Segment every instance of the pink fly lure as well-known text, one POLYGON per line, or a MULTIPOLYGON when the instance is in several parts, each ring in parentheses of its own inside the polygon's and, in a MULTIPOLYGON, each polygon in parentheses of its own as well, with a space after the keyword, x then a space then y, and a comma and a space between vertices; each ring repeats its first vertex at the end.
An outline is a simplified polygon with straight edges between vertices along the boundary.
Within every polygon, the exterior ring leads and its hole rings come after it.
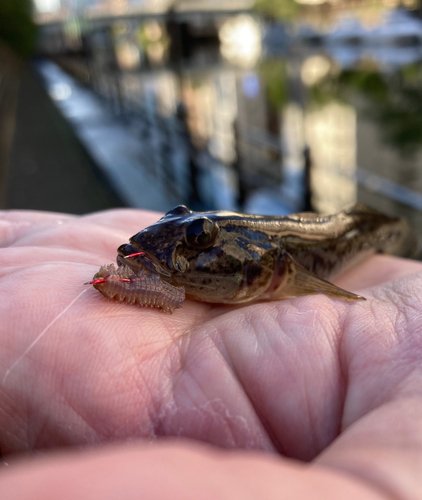
POLYGON ((115 299, 121 302, 125 301, 129 304, 136 304, 140 306, 155 307, 171 314, 174 309, 180 308, 185 298, 185 291, 183 287, 176 287, 164 281, 157 275, 143 269, 141 269, 136 273, 127 266, 121 266, 116 269, 114 264, 102 266, 91 282, 88 282, 110 300, 115 299))

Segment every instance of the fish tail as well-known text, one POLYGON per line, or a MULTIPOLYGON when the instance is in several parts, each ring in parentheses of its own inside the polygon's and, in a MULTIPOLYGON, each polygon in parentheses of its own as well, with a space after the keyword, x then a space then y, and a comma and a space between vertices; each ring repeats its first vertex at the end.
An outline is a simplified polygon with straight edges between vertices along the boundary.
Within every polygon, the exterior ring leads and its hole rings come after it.
POLYGON ((420 244, 417 236, 408 223, 403 217, 394 217, 386 215, 375 209, 362 204, 358 204, 345 213, 355 219, 358 227, 362 228, 363 236, 372 240, 373 247, 377 252, 384 253, 406 258, 413 258, 417 257, 420 251, 420 244))

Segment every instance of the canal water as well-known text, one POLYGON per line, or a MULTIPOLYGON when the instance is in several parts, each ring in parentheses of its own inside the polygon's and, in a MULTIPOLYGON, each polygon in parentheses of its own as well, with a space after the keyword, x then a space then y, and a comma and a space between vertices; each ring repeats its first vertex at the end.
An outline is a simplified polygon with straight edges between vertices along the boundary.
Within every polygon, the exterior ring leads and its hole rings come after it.
POLYGON ((279 214, 311 209, 324 213, 334 213, 357 202, 363 202, 388 213, 405 215, 422 237, 422 46, 413 40, 402 44, 369 44, 354 40, 331 44, 323 40, 289 39, 281 26, 266 27, 254 17, 244 15, 230 19, 220 25, 216 36, 181 36, 181 45, 170 44, 168 29, 154 21, 142 25, 132 21, 119 22, 109 28, 90 33, 83 41, 83 56, 57 58, 59 64, 95 91, 143 145, 138 167, 162 183, 170 195, 194 208, 239 210, 254 213, 279 214))

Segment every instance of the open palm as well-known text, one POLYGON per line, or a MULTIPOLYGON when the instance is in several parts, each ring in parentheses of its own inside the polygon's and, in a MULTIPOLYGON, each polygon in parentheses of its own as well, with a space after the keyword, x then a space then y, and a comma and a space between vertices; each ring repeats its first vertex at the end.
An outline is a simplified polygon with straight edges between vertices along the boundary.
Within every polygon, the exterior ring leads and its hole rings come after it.
MULTIPOLYGON (((32 212, 3 212, 0 221, 0 379, 0 449, 3 455, 40 448, 102 443, 138 438, 185 437, 227 448, 262 450, 315 464, 311 472, 340 470, 364 481, 372 494, 415 499, 419 488, 421 423, 422 285, 421 264, 377 255, 337 280, 338 285, 368 297, 368 301, 349 304, 320 295, 234 308, 188 301, 171 316, 157 310, 109 302, 91 287, 84 287, 101 265, 115 261, 117 247, 141 229, 158 220, 159 214, 130 210, 115 210, 82 217, 32 212), (16 364, 21 355, 38 336, 85 288, 85 292, 54 322, 32 349, 16 364)), ((291 463, 275 457, 278 478, 291 463)), ((181 451, 172 444, 167 453, 176 455, 181 451)), ((202 456, 202 447, 190 452, 202 456)), ((251 453, 256 461, 262 456, 251 453)))

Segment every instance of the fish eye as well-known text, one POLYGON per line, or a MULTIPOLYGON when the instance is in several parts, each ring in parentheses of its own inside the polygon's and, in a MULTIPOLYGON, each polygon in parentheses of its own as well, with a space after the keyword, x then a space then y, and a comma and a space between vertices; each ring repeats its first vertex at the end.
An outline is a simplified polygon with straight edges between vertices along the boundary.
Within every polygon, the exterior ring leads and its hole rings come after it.
POLYGON ((187 245, 192 248, 201 249, 205 249, 210 247, 214 242, 218 233, 218 225, 209 219, 205 217, 202 218, 194 219, 187 224, 186 228, 186 232, 185 236, 187 245))

